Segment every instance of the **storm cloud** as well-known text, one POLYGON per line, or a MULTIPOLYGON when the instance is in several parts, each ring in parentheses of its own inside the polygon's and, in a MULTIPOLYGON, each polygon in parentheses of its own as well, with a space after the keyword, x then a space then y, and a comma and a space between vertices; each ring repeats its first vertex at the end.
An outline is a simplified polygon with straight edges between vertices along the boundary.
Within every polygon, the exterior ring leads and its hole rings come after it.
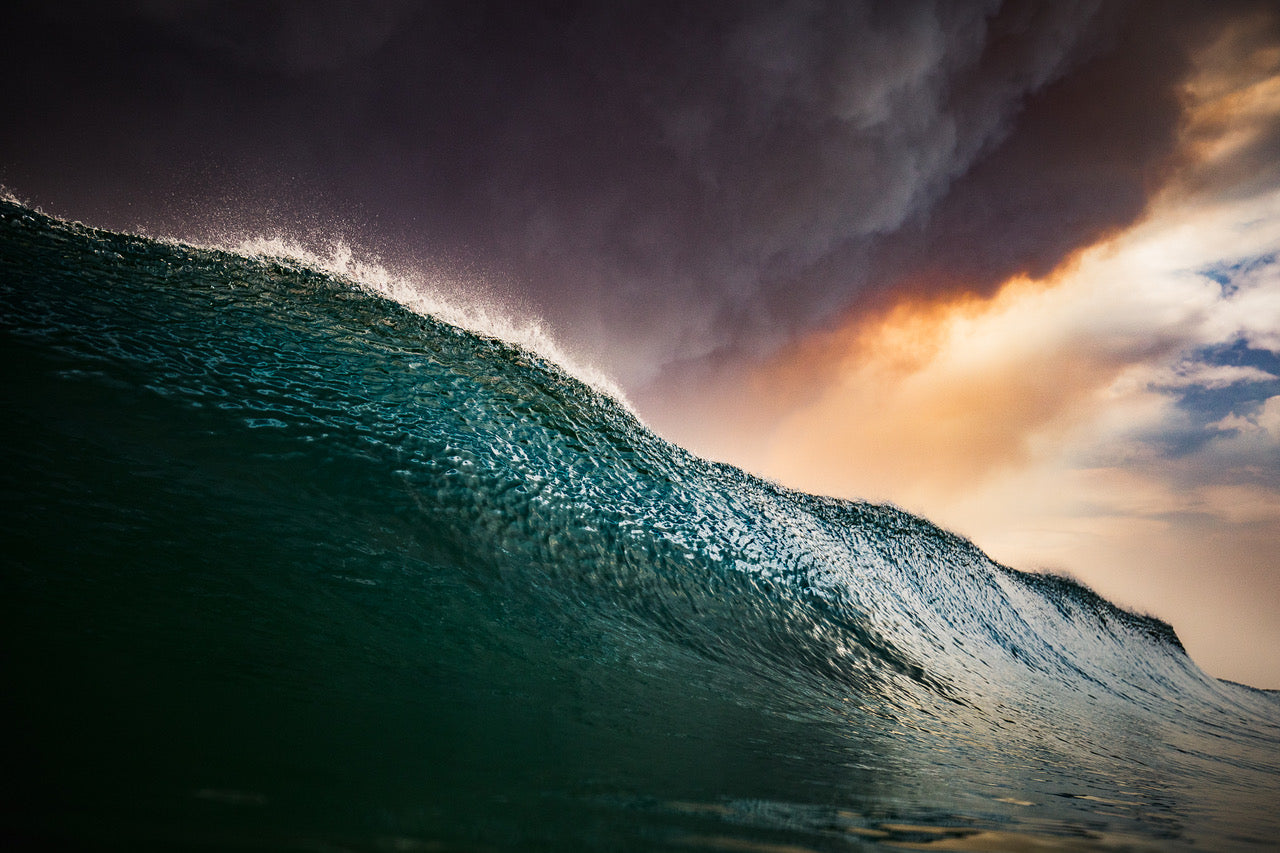
POLYGON ((1238 7, 1150 3, 910 2, 805 2, 708 4, 443 3, 235 4, 154 0, 119 9, 19 4, 3 14, 14 68, 1 90, 0 181, 52 211, 105 225, 187 235, 212 227, 322 229, 331 223, 393 260, 447 257, 494 279, 629 386, 706 362, 751 361, 812 330, 899 293, 989 292, 1014 273, 1043 274, 1077 249, 1138 218, 1169 164, 1179 132, 1179 89, 1192 54, 1238 7))

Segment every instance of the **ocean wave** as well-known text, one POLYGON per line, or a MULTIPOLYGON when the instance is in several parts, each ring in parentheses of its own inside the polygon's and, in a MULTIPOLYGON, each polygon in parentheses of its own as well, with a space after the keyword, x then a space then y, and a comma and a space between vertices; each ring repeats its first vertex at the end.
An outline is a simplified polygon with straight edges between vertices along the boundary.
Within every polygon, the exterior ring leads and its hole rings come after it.
MULTIPOLYGON (((600 376, 570 364, 537 325, 519 325, 340 251, 327 258, 279 241, 206 248, 63 223, 6 198, 0 202, 0 324, 10 376, 5 430, 9 648, 52 647, 48 661, 14 651, 16 679, 33 701, 19 710, 40 744, 23 765, 46 781, 11 823, 40 837, 67 816, 55 802, 93 813, 81 771, 146 780, 150 806, 111 800, 114 831, 128 836, 173 810, 182 826, 223 827, 202 809, 248 803, 267 811, 310 770, 332 775, 343 759, 356 763, 361 818, 387 810, 453 844, 577 846, 603 795, 683 796, 686 775, 715 803, 772 792, 790 818, 751 819, 758 844, 780 836, 815 798, 947 826, 939 815, 962 814, 969 829, 1054 835, 1100 825, 1189 846, 1223 841, 1278 778, 1276 709, 1271 697, 1209 678, 1192 663, 1169 624, 1118 608, 1071 579, 1023 573, 994 563, 971 543, 894 507, 805 495, 692 455, 652 434, 600 376), (493 795, 535 803, 551 794, 560 803, 532 837, 493 810, 493 795), (419 760, 389 792, 367 755, 401 747, 419 760), (408 814, 406 801, 460 789, 463 816, 408 814), (134 720, 156 704, 171 711, 155 740, 134 720), (251 796, 171 802, 173 790, 254 792, 251 796), (69 683, 108 711, 85 714, 67 709, 69 683), (193 744, 194 727, 209 727, 228 743, 220 753, 193 744), (136 774, 111 744, 145 740, 136 774), (442 745, 432 733, 474 739, 472 751, 442 745), (363 733, 341 735, 348 714, 363 733), (1110 801, 1105 819, 1090 796, 1110 801)), ((604 846, 649 846, 648 812, 627 805, 626 831, 604 846)), ((333 797, 313 792, 289 819, 324 825, 333 797)), ((1260 838, 1275 822, 1260 811, 1244 820, 1260 838)), ((680 837, 665 810, 659 846, 680 837)), ((806 824, 805 844, 832 836, 806 824)), ((697 818, 723 821, 736 807, 697 818)))

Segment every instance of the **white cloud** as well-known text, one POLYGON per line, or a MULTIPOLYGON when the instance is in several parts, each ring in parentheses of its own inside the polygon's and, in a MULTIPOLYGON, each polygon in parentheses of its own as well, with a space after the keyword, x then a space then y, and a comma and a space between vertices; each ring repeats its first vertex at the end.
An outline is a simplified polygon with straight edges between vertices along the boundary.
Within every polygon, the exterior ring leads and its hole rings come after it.
POLYGON ((1246 414, 1232 414, 1212 425, 1213 428, 1224 431, 1233 431, 1253 438, 1264 436, 1280 448, 1280 396, 1274 396, 1265 400, 1256 411, 1246 414))
POLYGON ((1212 390, 1218 390, 1242 383, 1272 381, 1280 378, 1257 367, 1237 365, 1218 365, 1192 361, 1184 361, 1175 365, 1162 365, 1153 370, 1150 380, 1152 386, 1162 389, 1180 389, 1196 387, 1212 390))
POLYGON ((1259 268, 1249 270, 1232 279, 1231 285, 1236 289, 1221 308, 1219 321, 1222 329, 1234 327, 1236 333, 1252 347, 1280 353, 1280 263, 1273 262, 1259 268))

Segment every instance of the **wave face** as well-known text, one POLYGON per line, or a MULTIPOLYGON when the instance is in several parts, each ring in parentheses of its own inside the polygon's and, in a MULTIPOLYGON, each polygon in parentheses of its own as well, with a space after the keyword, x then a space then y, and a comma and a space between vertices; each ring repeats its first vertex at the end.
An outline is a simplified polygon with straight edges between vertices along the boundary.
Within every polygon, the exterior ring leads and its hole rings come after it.
POLYGON ((622 849, 843 850, 898 845, 962 849, 1220 849, 1269 845, 1280 833, 1280 702, 1273 694, 1211 679, 1190 662, 1169 625, 1121 610, 1069 580, 1020 573, 993 563, 970 543, 895 508, 802 495, 694 456, 650 433, 626 408, 532 352, 413 311, 355 281, 285 257, 253 257, 95 230, 0 201, 0 342, 4 355, 3 576, 6 765, 19 790, 0 805, 0 832, 38 846, 147 849, 622 849))

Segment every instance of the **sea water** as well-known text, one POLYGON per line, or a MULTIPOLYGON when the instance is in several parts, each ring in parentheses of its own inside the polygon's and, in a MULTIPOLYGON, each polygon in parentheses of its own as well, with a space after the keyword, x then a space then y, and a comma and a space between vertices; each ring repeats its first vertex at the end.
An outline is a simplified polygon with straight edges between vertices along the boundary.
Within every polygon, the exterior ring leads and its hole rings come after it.
POLYGON ((356 850, 1146 850, 1269 848, 1280 838, 1280 697, 1209 677, 1187 657, 1170 625, 1120 609, 1068 579, 1021 573, 994 563, 969 542, 892 507, 807 496, 696 457, 650 433, 621 403, 534 350, 406 306, 363 281, 284 255, 222 251, 91 229, 0 200, 0 347, 3 353, 2 486, 4 768, 11 792, 0 802, 0 833, 14 845, 51 849, 356 850))

